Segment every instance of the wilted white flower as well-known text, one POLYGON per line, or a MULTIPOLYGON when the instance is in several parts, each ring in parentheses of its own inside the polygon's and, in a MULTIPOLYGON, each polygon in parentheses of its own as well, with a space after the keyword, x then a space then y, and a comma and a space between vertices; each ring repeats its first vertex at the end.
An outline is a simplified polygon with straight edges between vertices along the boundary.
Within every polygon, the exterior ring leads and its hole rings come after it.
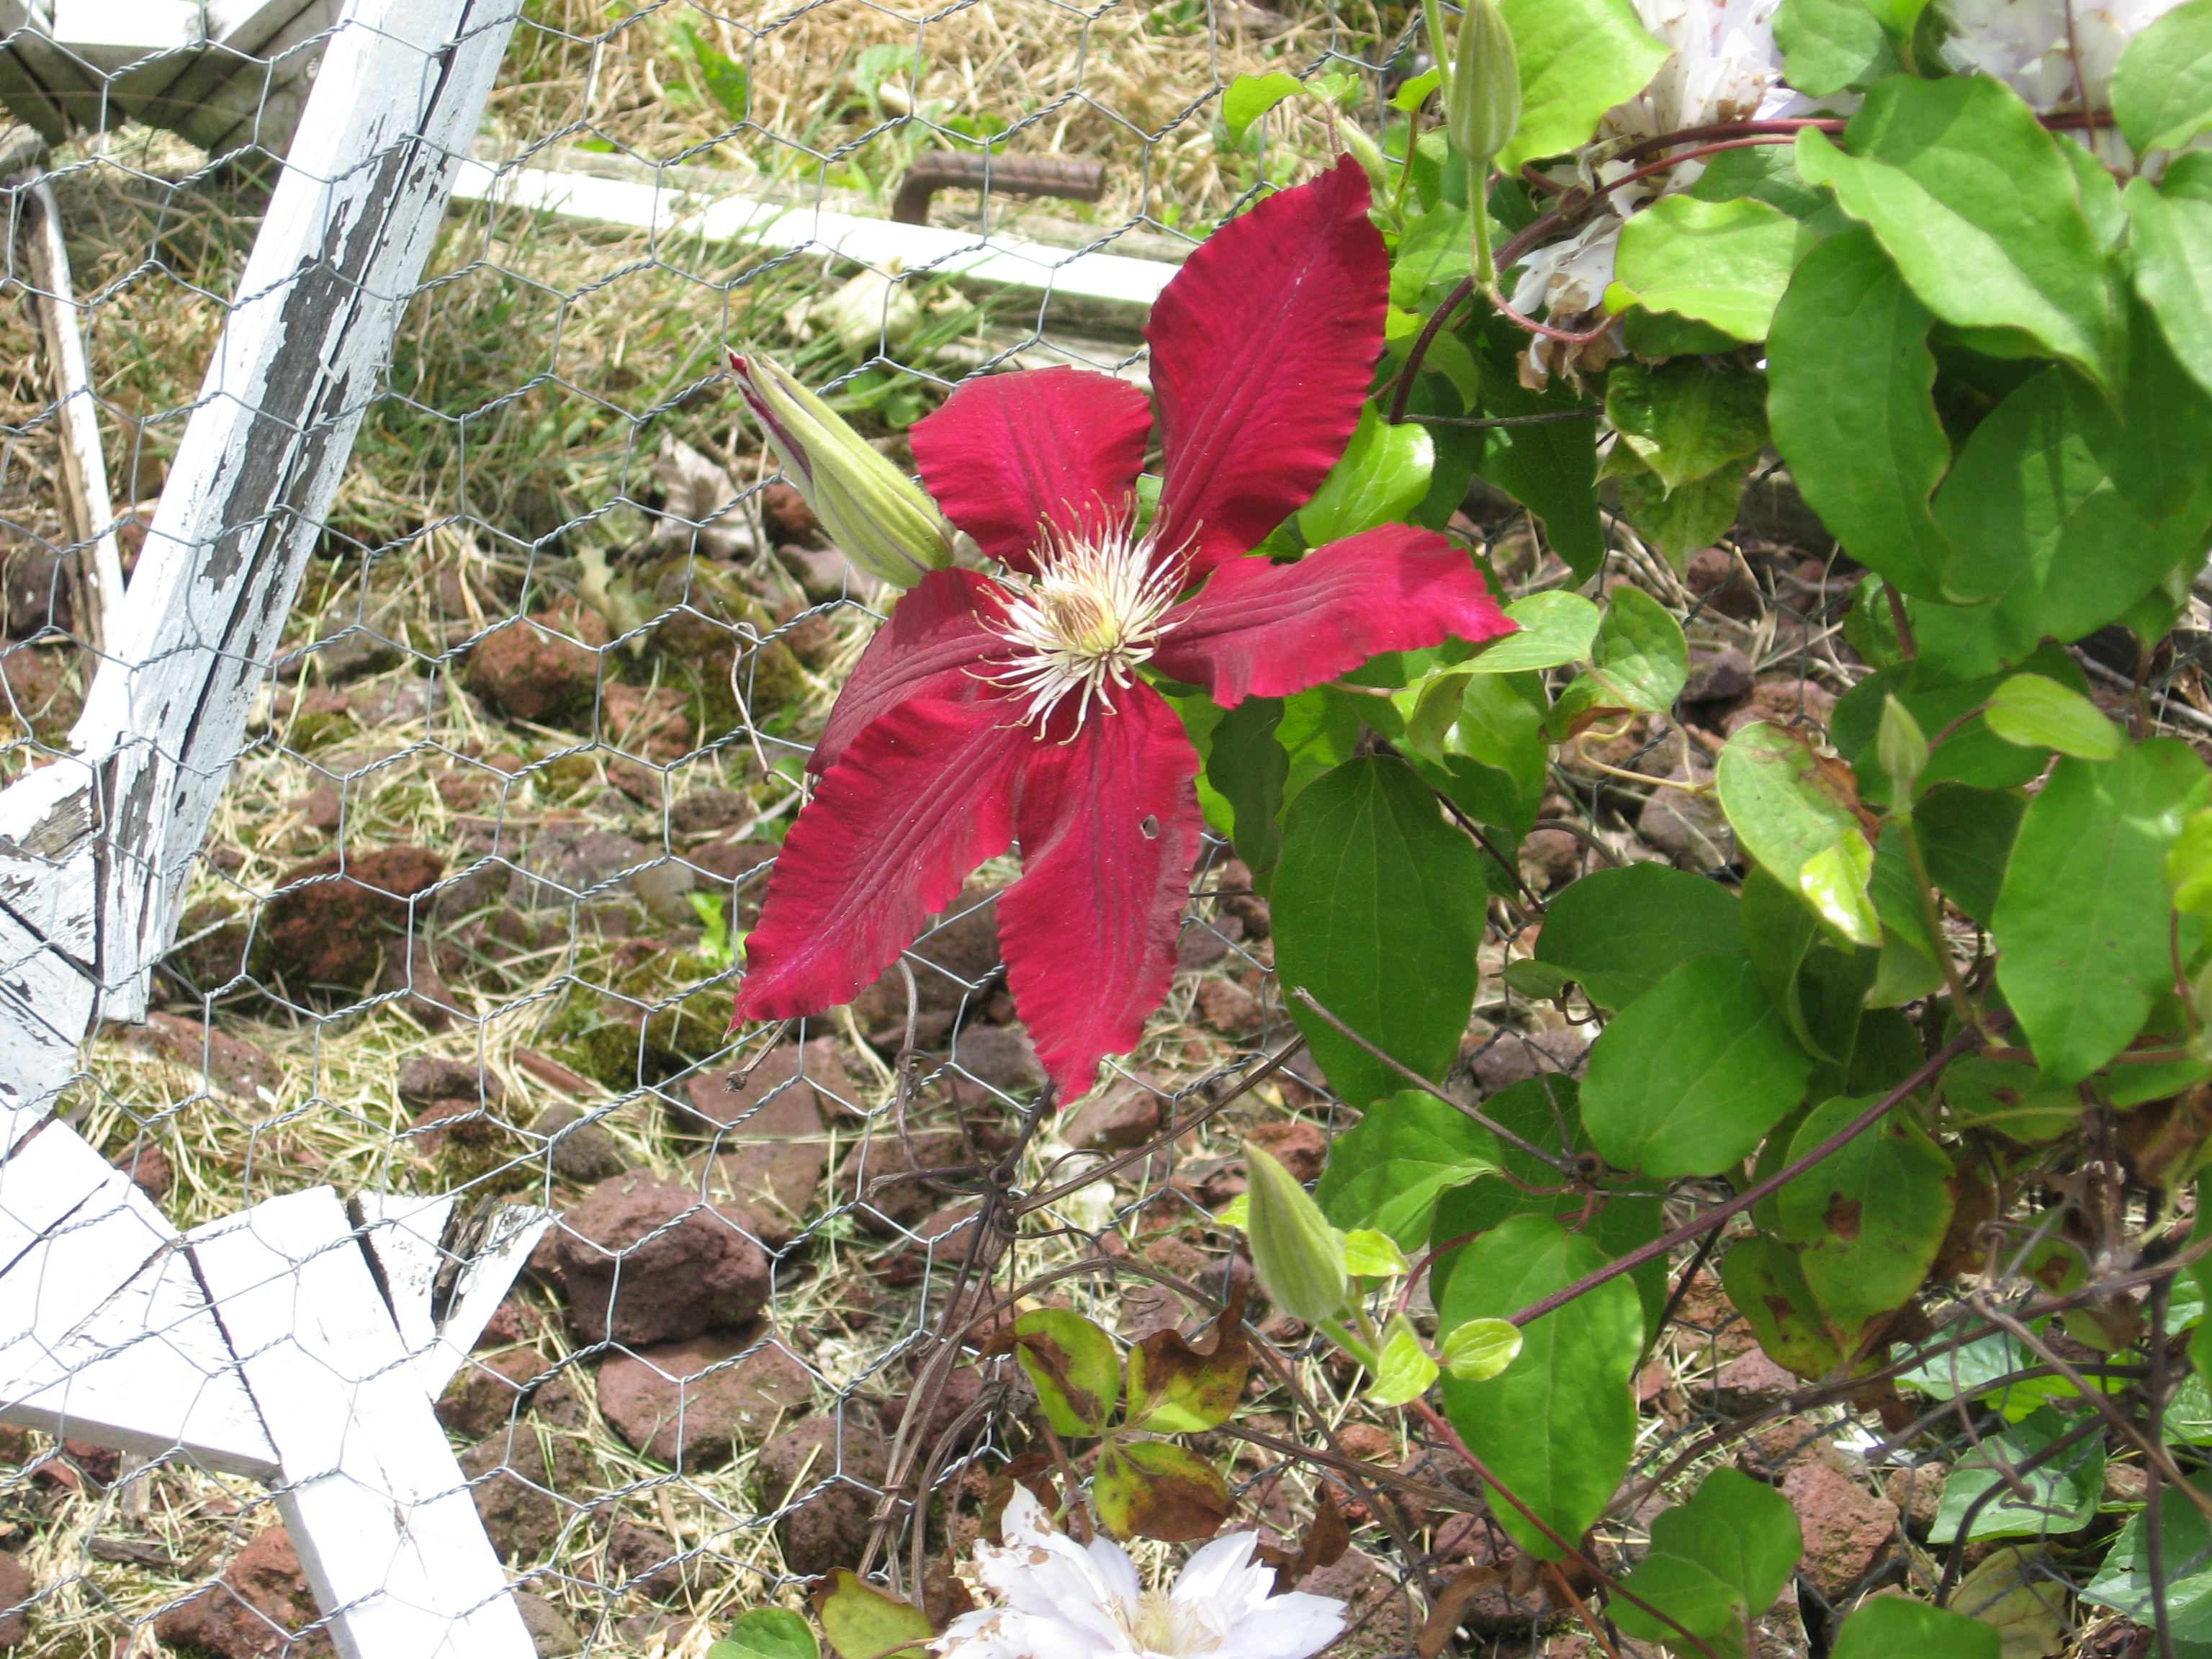
POLYGON ((1127 1553, 1103 1536, 1083 1547, 1053 1528, 1041 1502, 1018 1483, 1001 1520, 1002 1547, 979 1542, 975 1551, 976 1577, 1005 1603, 962 1614, 932 1646, 947 1659, 1188 1659, 1214 1654, 1224 1659, 1309 1659, 1335 1638, 1346 1621, 1343 1602, 1300 1591, 1270 1596, 1273 1571, 1250 1563, 1256 1536, 1248 1531, 1215 1540, 1194 1553, 1170 1591, 1145 1590, 1127 1553))

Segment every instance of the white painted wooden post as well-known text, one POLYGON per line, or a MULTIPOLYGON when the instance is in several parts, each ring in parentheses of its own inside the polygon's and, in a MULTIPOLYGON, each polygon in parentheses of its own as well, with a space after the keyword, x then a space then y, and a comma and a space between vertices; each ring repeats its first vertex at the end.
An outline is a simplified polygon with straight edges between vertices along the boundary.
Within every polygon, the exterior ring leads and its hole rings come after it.
POLYGON ((477 1511, 469 1486, 422 1389, 421 1378, 335 1193, 325 1187, 278 1198, 191 1235, 191 1251, 276 1449, 282 1474, 276 1500, 343 1659, 531 1659, 535 1649, 477 1511))
MULTIPOLYGON (((431 1405, 550 1217, 534 1209, 496 1211, 457 1263, 445 1229, 451 1200, 368 1200, 358 1230, 328 1188, 287 1195, 181 1239, 154 1204, 50 1112, 100 1021, 143 1015, 149 969, 171 940, 185 878, 241 741, 252 690, 266 668, 510 34, 521 0, 349 0, 269 209, 140 561, 66 755, 0 792, 0 1417, 155 1455, 173 1451, 270 1480, 344 1659, 528 1659, 534 1649, 431 1405)), ((228 10, 270 22, 282 7, 228 10)))

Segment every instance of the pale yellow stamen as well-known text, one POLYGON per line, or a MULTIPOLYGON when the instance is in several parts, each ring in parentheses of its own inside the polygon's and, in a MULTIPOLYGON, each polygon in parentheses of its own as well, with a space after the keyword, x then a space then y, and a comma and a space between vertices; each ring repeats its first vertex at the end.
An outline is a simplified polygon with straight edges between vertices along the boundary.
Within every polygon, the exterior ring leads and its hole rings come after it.
POLYGON ((1095 538, 1048 539, 1042 550, 1041 572, 1011 596, 998 630, 1012 652, 992 679, 1028 701, 1022 720, 1041 725, 1070 694, 1079 695, 1079 723, 1094 699, 1111 711, 1113 690, 1127 687, 1173 623, 1165 617, 1185 580, 1181 560, 1158 561, 1152 542, 1121 531, 1095 538))

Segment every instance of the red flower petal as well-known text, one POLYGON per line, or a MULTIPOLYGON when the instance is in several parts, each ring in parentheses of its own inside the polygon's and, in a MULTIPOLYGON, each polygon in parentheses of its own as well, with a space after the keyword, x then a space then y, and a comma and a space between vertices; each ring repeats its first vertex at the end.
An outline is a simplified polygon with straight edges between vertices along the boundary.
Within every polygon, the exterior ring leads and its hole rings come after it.
POLYGON ((1366 216, 1370 197, 1364 173, 1348 159, 1310 183, 1264 202, 1203 242, 1158 299, 1147 326, 1165 458, 1159 542, 1173 550, 1192 537, 1194 571, 1250 550, 1311 495, 1352 434, 1382 344, 1389 276, 1383 240, 1366 216))
POLYGON ((1018 771, 1035 741, 1029 730, 1013 724, 1006 702, 925 699, 902 703, 867 726, 827 775, 793 826, 773 870, 759 923, 746 940, 747 974, 736 1000, 739 1020, 805 1017, 848 1001, 883 972, 919 933, 927 915, 945 908, 969 872, 1010 846, 1018 771))
POLYGON ((815 773, 826 773, 864 729, 891 708, 915 697, 968 702, 991 690, 969 669, 1005 644, 987 625, 1004 611, 998 586, 975 572, 950 568, 931 572, 897 600, 886 623, 870 640, 841 692, 807 766, 815 773))
POLYGON ((1178 717, 1159 695, 1140 683, 1115 693, 1118 713, 1092 714, 1068 743, 1036 742, 1024 763, 1016 812, 1024 874, 999 901, 1000 934, 1013 998, 1063 1104, 1091 1089, 1101 1057, 1135 1048, 1147 1018, 1164 999, 1175 970, 1177 930, 1200 842, 1202 821, 1194 781, 1200 763, 1178 717))
POLYGON ((1386 525, 1316 550, 1294 564, 1278 566, 1259 557, 1234 559, 1215 569, 1199 593, 1169 613, 1176 621, 1152 659, 1153 666, 1174 679, 1205 687, 1218 704, 1231 707, 1249 696, 1289 696, 1351 671, 1379 653, 1433 647, 1451 635, 1476 643, 1514 631, 1469 557, 1432 531, 1386 525))
POLYGON ((984 553, 1022 571, 1035 569, 1032 554, 1042 525, 1094 534, 1119 524, 1128 515, 1133 483, 1141 469, 1152 421, 1150 404, 1141 391, 1109 375, 1059 367, 969 380, 956 390, 941 408, 911 428, 913 453, 925 483, 951 521, 972 536, 984 553))

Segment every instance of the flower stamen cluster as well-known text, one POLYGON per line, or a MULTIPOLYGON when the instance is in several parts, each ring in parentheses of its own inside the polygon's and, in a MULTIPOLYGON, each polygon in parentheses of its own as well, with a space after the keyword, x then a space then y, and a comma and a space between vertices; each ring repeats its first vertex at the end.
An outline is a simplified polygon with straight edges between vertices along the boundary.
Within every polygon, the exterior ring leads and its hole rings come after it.
POLYGON ((1183 560, 1159 559, 1151 538, 1125 528, 1099 535, 1048 536, 1038 574, 1012 592, 996 629, 1012 653, 990 679, 1028 702, 1021 721, 1041 726, 1071 694, 1079 697, 1075 719, 1085 719, 1093 702, 1114 712, 1113 690, 1127 688, 1175 623, 1167 615, 1187 580, 1183 560))

